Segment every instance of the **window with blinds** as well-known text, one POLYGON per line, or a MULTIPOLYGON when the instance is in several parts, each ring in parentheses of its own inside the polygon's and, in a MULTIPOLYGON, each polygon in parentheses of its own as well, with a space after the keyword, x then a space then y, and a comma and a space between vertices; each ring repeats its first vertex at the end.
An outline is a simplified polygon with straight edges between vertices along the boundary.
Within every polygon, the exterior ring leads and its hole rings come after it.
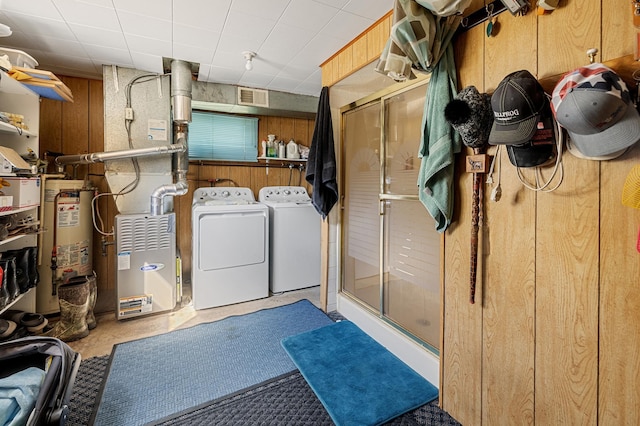
POLYGON ((237 116, 198 111, 192 111, 192 121, 189 126, 189 159, 196 159, 256 162, 258 150, 258 118, 252 117, 237 116))

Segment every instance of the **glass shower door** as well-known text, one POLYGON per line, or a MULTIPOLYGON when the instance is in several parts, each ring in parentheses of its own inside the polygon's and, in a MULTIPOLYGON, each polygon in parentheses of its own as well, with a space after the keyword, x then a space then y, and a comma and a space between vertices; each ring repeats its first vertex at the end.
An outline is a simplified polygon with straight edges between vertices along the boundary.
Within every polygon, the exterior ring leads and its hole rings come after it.
POLYGON ((380 171, 381 107, 379 101, 350 111, 343 115, 345 168, 343 173, 345 186, 343 205, 342 274, 342 290, 377 311, 380 306, 380 217, 379 213, 380 171))
POLYGON ((420 163, 418 154, 422 130, 422 118, 427 84, 422 83, 343 112, 343 171, 344 191, 342 229, 342 291, 367 306, 385 320, 436 352, 439 348, 440 318, 440 254, 441 238, 429 213, 419 200, 417 183, 420 163))
POLYGON ((422 131, 422 119, 427 85, 421 85, 384 99, 384 114, 385 156, 382 199, 383 205, 382 262, 383 301, 382 308, 383 316, 434 348, 439 348, 440 313, 440 236, 435 229, 434 221, 419 200, 417 183, 420 163, 418 156, 422 131))

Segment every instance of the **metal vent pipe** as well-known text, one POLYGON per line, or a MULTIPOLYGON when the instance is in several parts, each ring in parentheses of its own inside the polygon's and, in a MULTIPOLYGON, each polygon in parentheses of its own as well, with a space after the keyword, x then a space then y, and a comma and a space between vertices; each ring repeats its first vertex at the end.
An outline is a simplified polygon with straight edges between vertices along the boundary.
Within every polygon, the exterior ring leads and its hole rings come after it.
POLYGON ((187 175, 188 169, 188 123, 191 119, 192 80, 191 67, 187 61, 173 60, 171 63, 171 96, 174 127, 174 141, 179 144, 185 147, 184 151, 174 155, 172 162, 172 167, 174 175, 174 183, 160 186, 154 190, 151 196, 151 200, 150 211, 151 215, 158 215, 163 214, 163 197, 170 196, 183 195, 187 193, 188 189, 187 175))
POLYGON ((171 95, 173 122, 182 124, 191 122, 192 79, 191 66, 189 62, 174 59, 171 63, 171 95))

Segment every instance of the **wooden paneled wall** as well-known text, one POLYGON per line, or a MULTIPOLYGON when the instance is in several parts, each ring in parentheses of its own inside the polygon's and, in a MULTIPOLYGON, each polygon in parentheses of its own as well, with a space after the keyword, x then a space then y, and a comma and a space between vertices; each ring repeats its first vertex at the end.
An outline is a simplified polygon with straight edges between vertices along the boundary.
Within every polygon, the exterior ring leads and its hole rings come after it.
POLYGON ((392 12, 390 11, 349 44, 321 64, 323 86, 330 86, 375 60, 378 59, 389 37, 392 20, 392 12))
MULTIPOLYGON (((640 425, 640 320, 640 256, 635 248, 640 220, 640 211, 621 205, 621 191, 628 172, 640 162, 640 143, 619 159, 603 162, 578 159, 565 151, 563 158, 564 175, 560 187, 555 192, 537 192, 525 189, 504 151, 501 156, 502 172, 501 177, 502 197, 499 202, 485 201, 479 281, 474 306, 468 303, 472 175, 457 172, 454 221, 445 234, 440 405, 464 425, 502 425, 525 424, 552 425, 640 425)), ((607 61, 633 54, 637 34, 632 24, 632 5, 626 0, 565 0, 550 14, 539 16, 532 12, 517 18, 506 12, 498 16, 499 32, 489 39, 483 24, 456 38, 455 46, 460 88, 471 85, 490 94, 509 72, 526 69, 540 79, 558 79, 562 73, 588 63, 587 49, 598 48, 597 61, 607 61)), ((484 8, 484 1, 474 0, 465 14, 484 8)), ((458 155, 457 170, 464 170, 465 155, 458 155)), ((322 70, 332 74, 338 65, 329 64, 322 70)), ((631 61, 626 67, 640 70, 640 63, 631 61)), ((532 170, 524 170, 524 177, 533 182, 532 170)), ((542 176, 550 176, 551 168, 546 168, 542 176)), ((487 195, 493 187, 485 185, 487 195)))
MULTIPOLYGON (((68 154, 104 152, 104 102, 102 81, 60 76, 61 80, 70 88, 74 96, 74 103, 41 99, 40 151, 42 157, 46 151, 68 154)), ((179 226, 177 231, 178 247, 182 256, 184 277, 189 277, 191 269, 191 205, 194 188, 206 186, 238 186, 251 188, 257 198, 259 189, 264 186, 283 185, 301 185, 311 190, 305 179, 305 167, 293 162, 293 167, 276 160, 267 169, 263 164, 239 165, 218 165, 214 162, 191 162, 188 175, 189 193, 175 199, 174 205, 179 226)), ((96 309, 98 313, 115 311, 115 258, 112 238, 104 238, 94 229, 93 244, 93 267, 97 274, 98 294, 96 309)), ((283 117, 259 116, 259 137, 265 140, 268 134, 274 134, 287 142, 292 139, 301 145, 310 146, 314 128, 315 120, 283 117)), ((76 166, 77 179, 85 179, 88 170, 90 180, 100 193, 110 192, 104 176, 104 164, 95 164, 88 166, 76 166)), ((103 230, 111 232, 117 210, 111 197, 100 197, 99 208, 104 224, 103 230)), ((55 172, 51 163, 49 172, 55 172)), ((67 171, 74 172, 70 166, 67 171)))
MULTIPOLYGON (((75 102, 63 102, 42 98, 40 110, 40 155, 45 158, 45 152, 50 151, 56 153, 74 154, 104 151, 104 109, 102 81, 71 77, 60 76, 61 80, 71 89, 75 102)), ((98 295, 95 312, 111 311, 115 309, 115 268, 113 246, 103 246, 103 237, 94 230, 93 239, 93 267, 97 275, 98 295)), ((89 180, 100 192, 108 192, 108 187, 104 178, 104 165, 94 164, 89 166, 85 165, 67 168, 68 173, 75 173, 74 178, 85 179, 88 171, 89 180)), ((108 197, 100 197, 98 204, 98 208, 104 221, 104 232, 110 232, 113 226, 113 219, 116 213, 115 203, 108 197)), ((49 158, 49 173, 55 173, 53 159, 49 158)))

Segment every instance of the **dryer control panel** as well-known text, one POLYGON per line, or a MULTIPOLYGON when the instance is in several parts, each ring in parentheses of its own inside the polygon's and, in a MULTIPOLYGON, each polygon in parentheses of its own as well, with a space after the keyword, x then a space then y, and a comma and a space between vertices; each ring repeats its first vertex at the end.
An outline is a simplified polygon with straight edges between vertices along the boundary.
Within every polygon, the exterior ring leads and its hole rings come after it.
POLYGON ((260 189, 259 194, 258 201, 261 202, 284 203, 305 203, 310 202, 310 198, 306 190, 306 188, 298 186, 272 186, 270 187, 264 187, 260 189))
POLYGON ((250 188, 238 187, 206 187, 204 188, 199 188, 194 191, 193 202, 192 204, 201 203, 222 202, 226 204, 246 204, 255 202, 255 198, 250 188))

